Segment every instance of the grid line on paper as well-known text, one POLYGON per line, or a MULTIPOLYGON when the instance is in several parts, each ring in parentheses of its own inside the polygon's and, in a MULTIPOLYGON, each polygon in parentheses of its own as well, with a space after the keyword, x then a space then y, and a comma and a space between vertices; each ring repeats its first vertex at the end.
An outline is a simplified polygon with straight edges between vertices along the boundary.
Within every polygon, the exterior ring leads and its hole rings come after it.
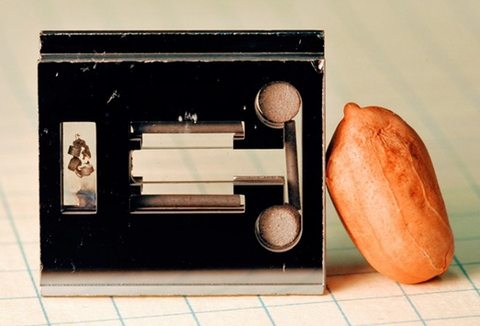
MULTIPOLYGON (((6 241, 4 242, 0 242, 0 246, 7 245, 5 246, 11 245, 15 245, 18 243, 15 241, 6 241)), ((38 241, 22 241, 22 244, 27 245, 34 245, 38 244, 38 241)))
POLYGON ((330 290, 327 285, 327 287, 326 287, 329 294, 332 298, 333 301, 337 307, 348 326, 352 326, 352 325, 349 320, 345 313, 340 304, 331 290, 330 290))
MULTIPOLYGON (((191 311, 180 313, 171 313, 152 315, 144 315, 140 316, 123 318, 125 321, 167 317, 192 315, 193 307, 191 311)), ((401 324, 413 322, 419 322, 419 320, 413 320, 407 319, 395 322, 383 322, 363 324, 353 324, 349 322, 345 314, 343 314, 345 321, 348 325, 357 326, 376 325, 374 326, 388 325, 401 324)), ((51 325, 69 325, 80 324, 97 323, 114 321, 119 319, 108 318, 110 319, 93 319, 74 322, 75 321, 54 323, 51 325)), ((254 306, 256 307, 251 307, 228 309, 208 310, 199 312, 196 314, 212 314, 220 312, 238 311, 242 311, 254 309, 262 309, 262 307, 254 306)), ((480 317, 480 315, 470 315, 468 316, 463 315, 447 318, 429 318, 421 319, 425 322, 443 320, 471 318, 480 317)), ((270 307, 278 307, 299 306, 311 304, 321 304, 334 302, 335 300, 330 301, 312 302, 293 304, 270 305, 270 307)), ((338 304, 338 308, 343 302, 352 301, 350 300, 336 300, 338 304)), ((31 324, 30 326, 43 326, 47 324, 31 324)), ((432 293, 421 293, 415 295, 423 295, 430 294, 432 293)), ((358 300, 373 299, 371 298, 359 298, 358 300)), ((447 291, 450 292, 459 292, 457 291, 447 291)), ((399 298, 403 296, 395 296, 399 298)), ((389 298, 387 296, 383 298, 389 298)))
POLYGON ((480 315, 472 315, 470 316, 455 316, 447 318, 431 318, 427 321, 436 321, 449 320, 453 320, 457 321, 461 319, 479 318, 480 318, 480 315))
POLYGON ((113 296, 110 297, 110 298, 113 305, 116 313, 119 319, 121 324, 124 326, 125 326, 125 324, 121 314, 117 305, 113 296))
POLYGON ((187 297, 188 296, 184 296, 184 298, 185 302, 188 307, 190 312, 194 319, 197 326, 199 326, 201 325, 196 314, 187 297))
MULTIPOLYGON (((12 270, 0 270, 0 273, 13 273, 11 272, 15 273, 28 272, 28 269, 16 269, 12 270)), ((38 269, 29 269, 33 272, 37 272, 40 270, 38 269)))
POLYGON ((465 269, 462 264, 455 255, 453 258, 455 262, 456 262, 459 267, 461 271, 467 279, 468 281, 479 296, 480 296, 480 292, 478 288, 472 280, 471 278, 465 269))
MULTIPOLYGON (((478 9, 474 6, 469 6, 467 1, 461 6, 455 5, 450 1, 444 1, 443 3, 449 7, 449 11, 453 13, 455 10, 457 11, 455 16, 462 19, 457 19, 455 23, 464 25, 468 30, 475 31, 480 27, 478 17, 478 9)), ((474 3, 476 2, 471 2, 474 3)))
MULTIPOLYGON (((25 105, 20 105, 28 118, 29 122, 32 126, 36 127, 36 112, 34 108, 36 108, 36 101, 27 90, 27 87, 23 83, 24 79, 15 77, 21 75, 19 71, 17 71, 20 66, 17 60, 17 56, 10 52, 11 46, 7 46, 10 44, 3 44, 0 54, 0 59, 3 62, 12 62, 14 63, 0 65, 0 71, 3 70, 7 79, 11 82, 8 83, 12 92, 19 102, 20 103, 25 105), (27 109, 31 107, 31 110, 27 109)), ((3 43, 8 39, 3 34, 5 28, 0 28, 0 39, 3 43)))
POLYGON ((28 296, 24 297, 12 297, 0 298, 0 301, 13 300, 24 300, 33 299, 37 299, 37 297, 35 296, 28 296))
POLYGON ((397 282, 396 282, 399 288, 407 300, 410 306, 411 306, 415 313, 418 317, 424 326, 426 323, 417 309, 406 292, 404 290, 401 284, 397 282))
MULTIPOLYGON (((415 293, 407 294, 408 293, 396 295, 389 295, 370 297, 361 297, 355 298, 339 299, 333 298, 331 302, 343 303, 341 302, 348 302, 363 301, 369 299, 380 299, 399 298, 407 296, 410 298, 411 297, 426 295, 437 294, 459 293, 462 292, 474 292, 476 289, 461 289, 457 290, 435 291, 415 293)), ((301 305, 308 304, 312 304, 327 303, 330 301, 326 301, 322 302, 317 302, 301 303, 301 305)), ((272 305, 272 307, 290 306, 288 305, 272 305)), ((290 304, 293 306, 298 304, 290 304)), ((332 293, 330 291, 330 296, 332 293)), ((390 282, 390 280, 387 281, 390 282)))
POLYGON ((276 325, 269 311, 261 297, 262 296, 257 296, 260 302, 262 307, 266 314, 272 325, 274 326, 276 325))
POLYGON ((28 262, 22 242, 15 223, 14 218, 10 209, 10 207, 4 191, 3 186, 0 181, 0 198, 8 219, 16 240, 21 253, 22 258, 25 265, 31 282, 34 288, 37 299, 44 317, 46 321, 47 325, 52 325, 51 324, 41 297, 28 262))
MULTIPOLYGON (((412 108, 418 108, 415 112, 417 113, 422 122, 438 141, 443 144, 442 149, 452 159, 465 180, 476 195, 480 200, 480 185, 475 183, 475 179, 470 171, 463 161, 459 157, 457 151, 443 131, 429 113, 424 101, 410 85, 410 84, 402 75, 386 53, 384 53, 383 48, 375 39, 367 29, 362 21, 358 20, 357 16, 350 6, 342 6, 342 11, 342 15, 347 15, 351 18, 345 21, 346 26, 350 26, 348 29, 349 33, 353 34, 353 39, 357 40, 361 39, 368 44, 370 48, 376 49, 369 58, 377 69, 382 65, 384 74, 388 73, 396 77, 387 80, 394 85, 395 89, 402 90, 407 94, 402 94, 407 100, 412 108), (357 37, 361 35, 369 36, 365 38, 357 37)), ((364 49, 364 46, 359 46, 358 49, 364 49)), ((339 8, 332 8, 333 12, 339 8)), ((335 13, 340 17, 341 14, 335 13)))
MULTIPOLYGON (((462 69, 458 67, 458 61, 448 55, 448 51, 440 51, 441 45, 436 42, 435 38, 418 16, 418 12, 411 7, 411 3, 405 2, 400 6, 395 2, 390 3, 395 11, 399 13, 396 17, 408 17, 408 23, 412 25, 412 31, 423 34, 425 37, 422 38, 422 49, 435 54, 430 56, 439 68, 438 71, 445 73, 452 82, 452 85, 464 94, 466 99, 474 106, 478 106, 480 99, 480 94, 475 89, 474 85, 468 82, 466 78, 461 73, 462 69)), ((456 23, 464 20, 459 18, 456 23)))
POLYGON ((480 265, 480 262, 469 262, 465 263, 462 263, 462 266, 478 265, 480 265))

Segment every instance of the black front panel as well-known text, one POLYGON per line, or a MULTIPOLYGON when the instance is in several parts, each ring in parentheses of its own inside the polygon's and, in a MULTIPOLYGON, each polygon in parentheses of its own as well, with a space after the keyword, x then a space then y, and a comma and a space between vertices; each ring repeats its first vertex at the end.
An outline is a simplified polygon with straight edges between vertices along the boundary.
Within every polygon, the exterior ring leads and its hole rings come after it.
MULTIPOLYGON (((44 270, 190 270, 221 269, 265 269, 287 265, 291 268, 322 268, 323 205, 322 154, 323 125, 322 116, 323 74, 309 61, 236 60, 232 61, 163 61, 145 62, 127 59, 114 62, 59 62, 48 61, 40 62, 38 69, 39 101, 41 260, 44 270), (254 106, 255 97, 260 88, 271 81, 285 81, 295 86, 301 95, 303 102, 303 159, 301 163, 303 167, 303 234, 299 243, 292 249, 282 253, 271 252, 260 246, 254 234, 254 223, 261 211, 273 205, 284 204, 284 187, 279 185, 235 185, 234 193, 245 195, 246 209, 244 213, 172 214, 168 213, 132 214, 129 205, 130 194, 138 192, 130 177, 131 121, 176 121, 187 112, 195 113, 200 121, 245 121, 245 139, 234 141, 234 149, 283 149, 283 130, 266 127, 256 116, 254 106), (67 214, 62 209, 62 122, 95 122, 96 136, 97 207, 95 212, 67 214)), ((92 42, 96 36, 76 37, 76 42, 92 42)))

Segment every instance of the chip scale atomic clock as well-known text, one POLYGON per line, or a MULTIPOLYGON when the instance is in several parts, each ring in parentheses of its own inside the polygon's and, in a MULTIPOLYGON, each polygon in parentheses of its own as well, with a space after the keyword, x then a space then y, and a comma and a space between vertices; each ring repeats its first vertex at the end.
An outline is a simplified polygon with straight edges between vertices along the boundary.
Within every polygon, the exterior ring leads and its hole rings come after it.
POLYGON ((43 295, 212 295, 323 294, 325 286, 325 164, 324 33, 319 31, 46 31, 40 34, 41 47, 38 68, 40 223, 41 247, 41 291, 43 295))

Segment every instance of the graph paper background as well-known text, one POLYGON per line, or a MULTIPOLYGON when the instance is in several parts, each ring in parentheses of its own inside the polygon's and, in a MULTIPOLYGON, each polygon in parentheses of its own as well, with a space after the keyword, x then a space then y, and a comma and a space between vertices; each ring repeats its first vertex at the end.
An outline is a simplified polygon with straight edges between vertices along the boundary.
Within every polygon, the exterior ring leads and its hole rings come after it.
POLYGON ((0 325, 332 325, 480 325, 480 14, 480 4, 476 1, 288 1, 278 0, 256 1, 10 1, 0 0, 0 325), (327 218, 327 293, 323 296, 180 297, 170 298, 153 297, 137 298, 114 297, 92 298, 44 298, 39 295, 39 228, 38 217, 36 71, 39 31, 46 29, 156 29, 324 29, 326 33, 327 85, 327 139, 342 117, 343 104, 352 100, 362 106, 373 105, 385 106, 397 112, 417 130, 426 143, 434 162, 456 239, 455 259, 446 275, 424 284, 407 286, 388 280, 371 269, 349 240, 328 199, 327 218))

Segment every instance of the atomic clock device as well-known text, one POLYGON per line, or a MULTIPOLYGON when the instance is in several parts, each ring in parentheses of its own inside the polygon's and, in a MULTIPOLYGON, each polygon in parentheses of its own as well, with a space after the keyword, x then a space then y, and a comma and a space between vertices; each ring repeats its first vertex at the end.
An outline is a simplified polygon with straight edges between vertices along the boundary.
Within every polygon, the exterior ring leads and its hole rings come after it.
POLYGON ((41 290, 43 295, 209 295, 309 294, 322 294, 325 286, 325 189, 324 184, 325 150, 325 94, 324 35, 322 31, 113 31, 45 31, 40 34, 41 47, 38 68, 40 220, 41 234, 41 290))

